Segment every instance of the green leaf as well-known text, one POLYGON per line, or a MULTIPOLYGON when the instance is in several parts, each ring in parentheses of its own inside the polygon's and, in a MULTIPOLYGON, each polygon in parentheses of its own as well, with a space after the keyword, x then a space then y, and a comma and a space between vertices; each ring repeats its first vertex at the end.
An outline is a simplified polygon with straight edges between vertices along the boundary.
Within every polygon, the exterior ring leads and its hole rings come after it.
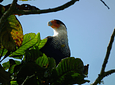
POLYGON ((48 57, 49 64, 49 68, 48 66, 49 70, 51 70, 56 68, 56 62, 54 58, 52 58, 48 57))
POLYGON ((9 50, 7 50, 3 48, 4 49, 0 48, 0 55, 1 57, 5 55, 8 51, 9 50))
POLYGON ((82 60, 78 58, 75 59, 74 57, 69 57, 64 59, 63 59, 58 65, 56 69, 58 74, 59 75, 60 75, 66 72, 70 71, 74 71, 78 73, 81 73, 82 75, 83 71, 83 66, 84 68, 82 60))
POLYGON ((57 66, 56 70, 55 68, 52 74, 51 85, 64 84, 77 84, 75 83, 80 84, 87 82, 85 81, 87 80, 84 80, 85 77, 83 73, 84 66, 82 60, 78 58, 70 57, 63 59, 57 66))
POLYGON ((7 62, 6 62, 2 64, 4 69, 6 70, 9 69, 10 65, 9 61, 7 62))
POLYGON ((74 78, 80 75, 79 73, 75 73, 71 75, 73 78, 74 78))
MULTIPOLYGON (((44 72, 44 68, 41 67, 36 64, 37 63, 32 62, 28 62, 24 64, 23 64, 20 69, 17 75, 18 84, 20 85, 25 81, 24 85, 38 85, 35 83, 38 83, 36 82, 40 80, 39 79, 43 78, 44 72), (26 82, 25 80, 26 78, 26 82)), ((41 84, 40 83, 40 85, 41 85, 41 84)))
POLYGON ((38 41, 35 46, 36 47, 37 45, 37 48, 41 41, 40 34, 40 33, 38 33, 37 37, 38 35, 38 41))
POLYGON ((9 72, 11 75, 14 71, 14 69, 16 65, 12 65, 10 68, 9 72))
POLYGON ((27 50, 26 49, 25 58, 22 59, 24 59, 28 62, 29 61, 34 61, 39 57, 43 55, 42 53, 38 48, 38 46, 33 46, 33 47, 27 50))
POLYGON ((10 81, 10 84, 13 85, 18 85, 17 81, 10 81))
POLYGON ((22 61, 23 55, 19 54, 21 55, 12 55, 12 54, 8 57, 12 57, 16 59, 21 59, 22 61))
POLYGON ((18 20, 15 15, 10 15, 6 20, 6 21, 3 27, 0 32, 0 38, 1 40, 0 41, 2 46, 6 49, 10 51, 12 51, 16 50, 16 47, 20 47, 22 43, 23 39, 23 32, 22 27, 19 21, 18 20))
POLYGON ((21 62, 16 60, 10 59, 10 60, 6 62, 2 64, 4 69, 6 70, 10 68, 10 66, 14 65, 18 65, 22 63, 21 62), (9 62, 11 60, 15 61, 13 63, 9 62))
POLYGON ((40 42, 40 33, 37 33, 36 37, 35 34, 30 34, 26 35, 26 38, 24 38, 28 40, 24 40, 24 42, 21 47, 14 52, 13 52, 11 56, 10 54, 10 57, 16 55, 21 55, 25 54, 25 51, 36 44, 36 43, 40 42), (35 37, 34 38, 34 36, 35 36, 35 37))
POLYGON ((22 64, 20 63, 22 62, 15 60, 15 61, 16 65, 22 64))
POLYGON ((21 62, 16 60, 10 59, 9 61, 10 63, 9 72, 11 75, 14 71, 15 66, 22 64, 21 63, 21 62))
POLYGON ((22 45, 26 43, 35 38, 36 34, 34 33, 27 33, 26 35, 25 33, 23 40, 22 45))
POLYGON ((49 63, 48 60, 47 56, 44 54, 43 55, 43 56, 38 58, 36 61, 36 64, 42 67, 46 67, 47 68, 49 63))
POLYGON ((47 40, 48 39, 44 39, 40 41, 38 48, 40 49, 46 44, 47 40))

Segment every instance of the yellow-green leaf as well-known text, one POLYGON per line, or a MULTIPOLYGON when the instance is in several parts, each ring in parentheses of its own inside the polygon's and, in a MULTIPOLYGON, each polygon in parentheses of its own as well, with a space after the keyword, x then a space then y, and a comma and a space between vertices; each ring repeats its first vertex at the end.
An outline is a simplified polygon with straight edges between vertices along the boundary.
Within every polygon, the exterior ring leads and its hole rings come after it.
POLYGON ((12 51, 16 50, 16 47, 20 47, 22 43, 23 39, 23 32, 22 27, 20 23, 17 19, 15 15, 10 15, 7 19, 7 21, 5 23, 4 27, 3 27, 1 32, 0 33, 0 41, 2 46, 6 49, 10 51, 12 51))
POLYGON ((40 49, 46 44, 47 40, 48 39, 44 39, 40 41, 38 48, 40 49))

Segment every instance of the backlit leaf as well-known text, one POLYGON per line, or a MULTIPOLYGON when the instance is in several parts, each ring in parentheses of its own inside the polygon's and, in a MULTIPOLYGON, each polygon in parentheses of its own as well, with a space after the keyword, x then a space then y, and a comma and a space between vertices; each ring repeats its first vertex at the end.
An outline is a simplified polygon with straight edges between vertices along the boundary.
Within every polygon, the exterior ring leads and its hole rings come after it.
POLYGON ((0 57, 4 56, 8 51, 8 50, 0 48, 0 57))
POLYGON ((58 75, 60 75, 66 72, 67 71, 74 71, 78 73, 83 73, 83 61, 82 63, 81 59, 77 58, 76 59, 73 57, 70 57, 63 59, 58 65, 56 69, 58 73, 58 75))
MULTIPOLYGON (((14 65, 12 64, 8 61, 2 64, 4 69, 6 70, 10 68, 11 65, 14 65)), ((14 60, 15 63, 13 64, 17 65, 21 64, 21 62, 16 60, 14 60)), ((11 60, 12 60, 12 59, 11 58, 11 60)))
POLYGON ((17 81, 10 81, 10 84, 13 85, 18 85, 17 81))
POLYGON ((20 55, 26 54, 25 53, 25 51, 36 44, 36 43, 41 41, 39 41, 40 39, 40 33, 37 33, 36 37, 35 34, 31 34, 31 33, 27 35, 24 37, 24 42, 19 49, 18 49, 9 56, 20 55))
POLYGON ((47 56, 44 54, 43 55, 43 56, 38 58, 36 61, 36 64, 42 67, 47 67, 49 63, 48 60, 47 56))
POLYGON ((23 39, 23 31, 20 23, 16 17, 14 16, 16 15, 10 15, 7 19, 0 33, 0 36, 1 40, 0 41, 4 48, 10 51, 12 51, 16 50, 16 47, 20 47, 22 43, 23 39))
POLYGON ((6 62, 2 64, 4 69, 7 70, 10 66, 9 60, 8 62, 6 62))
POLYGON ((50 85, 54 85, 67 84, 81 84, 86 82, 90 82, 86 80, 84 80, 85 77, 83 73, 84 68, 83 63, 81 59, 72 57, 68 57, 68 58, 63 59, 58 65, 56 69, 54 69, 51 80, 52 84, 50 85))
POLYGON ((48 57, 49 65, 48 69, 49 68, 51 70, 55 68, 56 68, 56 62, 54 58, 52 58, 48 57))
POLYGON ((44 39, 42 40, 41 40, 38 47, 39 47, 40 50, 46 43, 47 41, 47 39, 44 39))
POLYGON ((23 40, 22 45, 26 43, 35 38, 36 34, 34 33, 27 33, 26 35, 25 33, 23 40))

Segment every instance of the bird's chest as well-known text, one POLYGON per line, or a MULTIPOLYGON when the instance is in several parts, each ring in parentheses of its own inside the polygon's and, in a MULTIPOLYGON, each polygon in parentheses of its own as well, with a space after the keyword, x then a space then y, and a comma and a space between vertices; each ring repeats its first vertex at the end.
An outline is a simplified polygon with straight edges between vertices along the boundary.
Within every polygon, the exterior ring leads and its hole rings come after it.
POLYGON ((60 49, 61 48, 62 49, 67 45, 66 40, 65 38, 61 37, 59 38, 57 38, 53 39, 52 43, 54 46, 54 48, 60 49))

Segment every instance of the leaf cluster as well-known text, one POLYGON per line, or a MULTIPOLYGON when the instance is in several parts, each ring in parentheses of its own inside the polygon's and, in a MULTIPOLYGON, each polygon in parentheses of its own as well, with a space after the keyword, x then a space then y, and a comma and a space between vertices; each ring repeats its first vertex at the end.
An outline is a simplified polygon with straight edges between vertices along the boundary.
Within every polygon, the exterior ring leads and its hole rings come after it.
MULTIPOLYGON (((8 50, 9 51, 15 51, 17 47, 20 47, 22 43, 23 39, 23 32, 22 27, 20 23, 16 17, 14 16, 16 15, 11 15, 7 18, 6 18, 4 23, 2 27, 1 29, 0 27, 0 44, 1 48, 4 48, 8 50)), ((7 10, 4 6, 0 5, 1 12, 0 13, 0 17, 1 17, 5 14, 6 10, 7 10)), ((4 51, 3 49, 2 52, 4 51)))
POLYGON ((84 80, 84 78, 87 76, 83 73, 84 69, 84 66, 82 60, 78 58, 70 57, 63 59, 56 67, 56 63, 54 59, 52 58, 47 57, 45 54, 40 52, 40 49, 44 46, 47 41, 46 39, 41 40, 40 37, 40 33, 34 34, 36 33, 29 33, 24 35, 24 39, 22 44, 19 49, 18 49, 10 54, 9 57, 11 57, 16 58, 14 59, 10 59, 9 61, 2 64, 4 69, 9 71, 7 72, 10 73, 10 83, 13 85, 17 83, 19 85, 26 85, 30 84, 39 85, 58 85, 67 84, 65 85, 74 84, 81 84, 86 82, 90 82, 88 80, 84 80), (14 60, 17 59, 21 59, 21 61, 14 60))

